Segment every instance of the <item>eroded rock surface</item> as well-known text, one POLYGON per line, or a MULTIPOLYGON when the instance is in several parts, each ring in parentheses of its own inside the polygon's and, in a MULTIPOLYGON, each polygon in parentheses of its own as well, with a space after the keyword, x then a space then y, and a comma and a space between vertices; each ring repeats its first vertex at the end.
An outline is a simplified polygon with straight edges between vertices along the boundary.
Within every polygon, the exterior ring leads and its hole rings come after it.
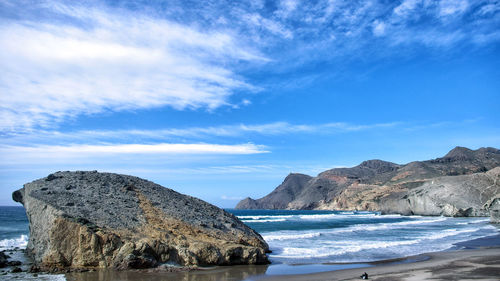
POLYGON ((95 172, 58 172, 27 184, 21 189, 13 192, 13 200, 24 204, 30 224, 30 237, 27 250, 34 260, 35 264, 43 270, 51 270, 55 268, 147 268, 166 263, 178 264, 183 266, 202 265, 264 264, 268 262, 266 254, 268 246, 260 235, 245 225, 234 216, 217 207, 196 198, 181 194, 146 180, 130 176, 107 173, 100 173, 95 172))
POLYGON ((486 207, 489 211, 490 215, 490 222, 498 224, 500 224, 500 194, 498 194, 488 202, 486 203, 486 207))

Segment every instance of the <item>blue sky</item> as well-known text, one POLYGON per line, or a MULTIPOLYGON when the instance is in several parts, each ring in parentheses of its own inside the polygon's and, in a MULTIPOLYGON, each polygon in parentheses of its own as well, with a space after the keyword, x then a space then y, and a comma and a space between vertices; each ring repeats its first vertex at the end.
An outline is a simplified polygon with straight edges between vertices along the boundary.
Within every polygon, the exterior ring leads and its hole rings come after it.
POLYGON ((399 163, 436 158, 458 145, 476 149, 485 146, 500 147, 500 3, 496 1, 443 0, 363 1, 296 1, 14 1, 0 0, 0 205, 13 205, 10 193, 25 183, 59 170, 96 170, 136 175, 223 207, 232 207, 245 196, 258 198, 270 192, 292 171, 314 175, 326 169, 356 165, 367 159, 382 159, 399 163))

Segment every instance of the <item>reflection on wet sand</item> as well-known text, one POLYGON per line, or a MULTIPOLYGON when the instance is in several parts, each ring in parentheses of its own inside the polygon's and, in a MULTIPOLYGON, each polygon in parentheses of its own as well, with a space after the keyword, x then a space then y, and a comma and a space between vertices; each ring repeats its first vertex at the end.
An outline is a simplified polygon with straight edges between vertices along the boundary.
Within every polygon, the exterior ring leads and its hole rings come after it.
POLYGON ((217 267, 202 270, 198 270, 187 272, 153 272, 145 270, 146 271, 125 271, 103 270, 93 272, 73 273, 66 274, 66 279, 69 281, 109 281, 116 280, 127 281, 131 280, 138 281, 148 281, 153 280, 164 281, 168 280, 191 281, 216 281, 225 280, 238 281, 247 279, 253 276, 265 274, 268 267, 268 265, 252 265, 248 266, 239 266, 217 267))

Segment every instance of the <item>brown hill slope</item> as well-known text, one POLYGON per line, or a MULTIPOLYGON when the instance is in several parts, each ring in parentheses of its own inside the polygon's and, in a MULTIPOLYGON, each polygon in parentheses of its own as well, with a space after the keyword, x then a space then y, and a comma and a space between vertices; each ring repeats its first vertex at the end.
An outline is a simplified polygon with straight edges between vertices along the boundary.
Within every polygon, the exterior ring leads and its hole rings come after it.
POLYGON ((443 157, 426 161, 417 161, 402 165, 380 160, 373 160, 365 161, 359 165, 351 168, 338 168, 325 171, 314 177, 298 174, 290 174, 281 185, 268 195, 260 199, 255 200, 248 198, 238 203, 236 208, 241 209, 327 209, 350 210, 374 210, 390 213, 433 215, 464 216, 475 216, 486 215, 482 205, 496 195, 500 194, 499 168, 500 164, 500 150, 493 148, 483 148, 472 150, 462 147, 456 147, 443 157))

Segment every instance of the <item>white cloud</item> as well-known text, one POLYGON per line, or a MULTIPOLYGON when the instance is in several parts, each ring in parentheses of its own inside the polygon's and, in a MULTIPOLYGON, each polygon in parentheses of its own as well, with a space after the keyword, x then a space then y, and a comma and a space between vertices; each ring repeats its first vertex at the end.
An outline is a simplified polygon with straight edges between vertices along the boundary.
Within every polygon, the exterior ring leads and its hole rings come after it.
POLYGON ((384 22, 376 20, 373 24, 373 32, 375 36, 383 36, 385 34, 386 24, 384 22))
POLYGON ((300 133, 319 134, 323 134, 353 132, 373 129, 392 128, 401 124, 400 122, 395 122, 371 124, 354 124, 341 122, 318 124, 293 124, 286 122, 272 122, 274 123, 228 125, 209 127, 171 128, 152 130, 143 130, 139 129, 123 130, 87 130, 68 132, 38 130, 29 132, 4 134, 1 144, 24 144, 29 145, 35 143, 48 143, 52 144, 56 143, 71 144, 77 143, 83 140, 88 144, 111 143, 123 143, 133 140, 141 140, 145 142, 160 142, 180 138, 198 141, 216 137, 239 137, 258 134, 258 135, 271 136, 300 133))
POLYGON ((161 19, 133 14, 116 14, 90 8, 53 5, 56 11, 83 22, 84 26, 48 22, 8 21, 0 26, 0 92, 0 118, 0 130, 13 130, 50 125, 57 121, 82 114, 90 114, 108 110, 115 111, 170 106, 177 109, 216 108, 229 103, 228 99, 236 89, 256 90, 233 71, 228 65, 244 61, 268 61, 257 51, 244 45, 242 40, 229 31, 203 31, 161 19))
POLYGON ((286 18, 290 16, 290 14, 294 12, 299 4, 297 0, 283 0, 279 2, 280 6, 280 9, 276 12, 279 17, 286 18))
POLYGON ((461 14, 465 12, 467 10, 468 6, 468 1, 466 0, 441 0, 440 5, 440 10, 439 12, 441 16, 448 16, 456 14, 461 14))
POLYGON ((1 168, 3 171, 11 169, 48 169, 53 170, 70 169, 74 170, 103 169, 107 170, 112 169, 141 169, 160 170, 168 168, 175 170, 189 166, 213 163, 214 159, 230 158, 232 159, 250 155, 269 153, 265 146, 248 143, 231 145, 215 144, 208 144, 161 143, 157 144, 96 144, 92 145, 84 144, 54 145, 0 145, 1 168))
POLYGON ((117 154, 236 154, 246 154, 267 153, 264 146, 249 144, 228 145, 212 144, 189 144, 167 143, 161 143, 157 144, 125 144, 103 145, 49 145, 27 146, 0 146, 0 154, 4 155, 9 154, 28 154, 32 157, 36 156, 48 158, 52 155, 63 155, 67 156, 78 155, 86 156, 90 155, 117 154))
POLYGON ((422 3, 422 0, 403 0, 401 4, 394 8, 394 13, 399 16, 406 16, 413 12, 417 7, 418 4, 422 3))
POLYGON ((81 115, 112 111, 147 109, 168 106, 181 110, 188 109, 212 110, 225 105, 237 108, 247 104, 242 96, 243 103, 234 102, 234 92, 249 92, 260 90, 241 75, 246 72, 237 72, 242 64, 261 67, 266 73, 302 73, 300 67, 315 61, 333 61, 340 58, 379 54, 389 56, 401 50, 398 45, 443 48, 466 46, 460 43, 486 44, 499 41, 495 12, 499 10, 497 2, 440 1, 406 0, 396 3, 384 4, 374 1, 327 0, 315 2, 287 1, 278 2, 277 10, 272 11, 262 2, 214 1, 211 5, 172 3, 172 8, 152 16, 143 11, 112 8, 92 2, 73 6, 51 1, 31 9, 41 10, 32 13, 16 11, 22 6, 15 1, 0 2, 12 14, 19 14, 19 18, 2 17, 0 28, 0 131, 30 129, 41 126, 50 127, 56 122, 81 115), (469 21, 458 16, 468 12, 472 13, 469 21), (382 36, 385 38, 372 45, 373 36, 382 36))
POLYGON ((251 26, 260 30, 264 29, 273 34, 278 35, 286 39, 293 39, 293 32, 289 29, 284 26, 281 22, 263 17, 260 14, 254 13, 241 14, 244 21, 251 26))
POLYGON ((493 4, 489 4, 482 6, 478 13, 483 16, 485 15, 492 14, 500 10, 500 6, 497 1, 497 3, 493 4))

